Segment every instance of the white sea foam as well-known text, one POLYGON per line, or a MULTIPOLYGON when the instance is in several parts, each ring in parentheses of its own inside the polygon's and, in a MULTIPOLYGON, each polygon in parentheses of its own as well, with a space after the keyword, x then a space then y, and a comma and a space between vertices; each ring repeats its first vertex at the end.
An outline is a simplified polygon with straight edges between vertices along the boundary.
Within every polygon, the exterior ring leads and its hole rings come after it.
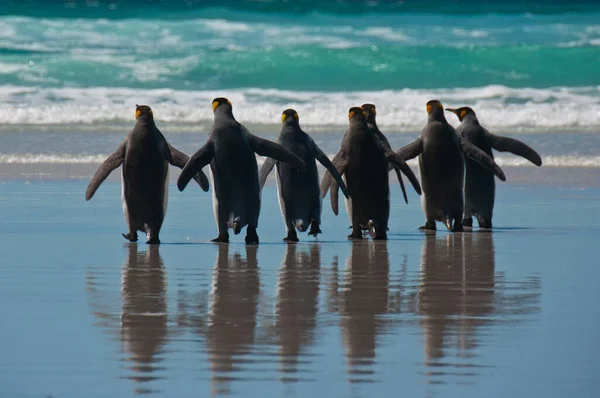
POLYGON ((62 154, 0 154, 0 164, 95 164, 103 162, 107 157, 109 155, 84 155, 62 154))
MULTIPOLYGON (((109 155, 87 155, 65 154, 41 154, 25 153, 23 154, 0 154, 0 164, 46 164, 69 165, 98 164, 102 163, 109 155)), ((579 168, 600 168, 600 156, 590 156, 565 155, 561 156, 543 156, 543 168, 551 167, 562 168, 566 167, 579 168)), ((514 156, 498 156, 494 158, 500 167, 537 167, 525 159, 514 156)), ((417 167, 417 159, 407 161, 410 166, 417 167)), ((264 162, 264 158, 256 157, 260 166, 264 162)), ((328 156, 332 159, 334 154, 328 156)))
MULTIPOLYGON (((1 86, 0 91, 0 125, 32 124, 37 125, 117 123, 131 123, 134 104, 147 104, 153 107, 156 118, 164 123, 195 124, 212 122, 213 115, 210 104, 215 97, 226 96, 233 102, 235 118, 243 123, 266 125, 278 125, 282 111, 287 108, 297 109, 303 126, 345 126, 347 122, 347 109, 370 101, 378 106, 378 123, 387 130, 412 132, 420 130, 426 121, 425 104, 430 99, 438 99, 447 107, 470 106, 474 108, 483 124, 491 129, 503 131, 553 131, 596 132, 600 123, 600 87, 561 87, 545 89, 524 88, 518 89, 501 86, 489 86, 477 88, 428 90, 389 90, 369 92, 300 92, 270 89, 248 89, 193 91, 163 89, 141 90, 126 88, 44 88, 1 86)), ((458 120, 453 114, 446 114, 450 123, 458 126, 458 120)))

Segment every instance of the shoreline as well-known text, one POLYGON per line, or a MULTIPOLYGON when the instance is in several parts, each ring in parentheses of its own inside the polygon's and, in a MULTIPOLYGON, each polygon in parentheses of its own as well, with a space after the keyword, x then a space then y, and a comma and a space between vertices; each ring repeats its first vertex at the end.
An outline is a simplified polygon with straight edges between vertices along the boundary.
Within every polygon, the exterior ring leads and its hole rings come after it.
MULTIPOLYGON (((502 185, 525 185, 564 188, 593 188, 600 187, 600 168, 594 167, 561 167, 543 166, 539 168, 526 166, 524 167, 502 166, 507 178, 506 182, 497 181, 497 189, 502 189, 502 185)), ((89 180, 101 164, 53 164, 37 163, 35 164, 0 164, 0 184, 11 182, 27 182, 31 183, 70 180, 89 180)), ((175 167, 170 167, 170 184, 174 184, 181 171, 175 167)), ((108 176, 107 181, 120 181, 120 173, 117 169, 108 176)), ((396 177, 391 173, 390 178, 390 185, 397 185, 396 177)), ((275 184, 275 179, 272 174, 267 180, 267 184, 275 184)), ((411 165, 412 170, 418 177, 418 167, 411 165)), ((319 174, 322 179, 324 170, 319 164, 319 174)), ((203 169, 208 174, 208 166, 203 169)))

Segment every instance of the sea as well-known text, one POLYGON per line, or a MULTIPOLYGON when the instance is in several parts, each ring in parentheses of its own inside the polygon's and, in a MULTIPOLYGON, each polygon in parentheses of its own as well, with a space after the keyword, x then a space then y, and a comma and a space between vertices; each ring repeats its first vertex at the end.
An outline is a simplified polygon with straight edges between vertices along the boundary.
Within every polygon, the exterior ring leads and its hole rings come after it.
MULTIPOLYGON (((547 167, 600 167, 598 128, 600 121, 600 3, 593 1, 514 1, 492 2, 464 1, 443 2, 433 1, 219 1, 21 1, 4 1, 0 7, 0 131, 4 137, 0 150, 0 164, 73 164, 98 163, 115 148, 134 123, 135 104, 151 105, 157 122, 164 134, 188 133, 173 139, 191 153, 204 141, 212 120, 211 100, 220 95, 231 99, 237 120, 250 126, 255 134, 275 138, 283 109, 296 108, 302 126, 311 134, 328 134, 319 139, 332 156, 339 147, 339 134, 345 130, 348 108, 367 102, 377 105, 379 127, 399 146, 414 140, 426 121, 425 102, 436 98, 448 107, 471 106, 490 132, 514 134, 541 151, 547 167)), ((528 167, 524 159, 500 156, 499 164, 528 167)), ((448 114, 449 123, 458 125, 455 115, 448 114)))

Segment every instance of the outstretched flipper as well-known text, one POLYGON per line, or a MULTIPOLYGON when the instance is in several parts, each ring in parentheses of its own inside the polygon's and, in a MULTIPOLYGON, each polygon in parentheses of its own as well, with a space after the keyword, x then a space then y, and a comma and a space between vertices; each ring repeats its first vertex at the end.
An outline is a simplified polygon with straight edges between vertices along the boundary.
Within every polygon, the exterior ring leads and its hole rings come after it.
POLYGON ((189 160, 183 169, 177 181, 178 190, 183 191, 193 176, 200 172, 203 167, 210 163, 214 156, 215 151, 213 142, 209 140, 206 144, 195 153, 189 160))
MULTIPOLYGON (((339 186, 336 178, 331 179, 331 174, 328 172, 325 173, 330 175, 330 201, 332 209, 335 215, 338 215, 339 207, 338 203, 339 201, 339 190, 338 192, 339 186)), ((340 180, 343 175, 347 166, 347 159, 340 157, 338 164, 336 168, 339 172, 340 180)))
POLYGON ((506 181, 506 177, 500 167, 496 164, 494 160, 483 151, 468 141, 461 137, 459 137, 460 145, 465 156, 479 163, 484 167, 491 171, 502 181, 506 181))
POLYGON ((276 160, 272 158, 267 158, 263 164, 259 173, 259 179, 260 189, 262 190, 268 176, 271 172, 276 164, 276 160))
POLYGON ((539 154, 533 149, 524 143, 518 140, 512 138, 499 136, 492 134, 488 132, 487 137, 491 147, 502 152, 510 152, 526 159, 537 166, 542 166, 542 160, 539 154))
POLYGON ((248 133, 249 144, 251 149, 256 153, 261 156, 269 157, 289 164, 294 167, 302 170, 305 168, 305 164, 302 159, 293 153, 287 150, 280 145, 271 141, 263 139, 252 134, 248 133))
POLYGON ((386 159, 395 166, 397 167, 404 173, 411 183, 416 192, 420 195, 422 194, 421 186, 418 180, 415 175, 405 161, 404 161, 399 153, 395 153, 390 150, 385 153, 386 159))
MULTIPOLYGON (((325 197, 330 187, 332 179, 332 174, 327 170, 324 174, 321 184, 320 183, 321 198, 325 197)), ((340 150, 334 157, 331 162, 338 171, 339 173, 339 166, 343 156, 340 150)))
MULTIPOLYGON (((172 165, 183 169, 187 163, 189 159, 189 157, 172 146, 169 143, 168 146, 172 161, 169 161, 172 165)), ((195 180, 204 192, 208 191, 209 187, 208 179, 205 173, 201 169, 197 174, 193 176, 194 180, 195 180)))
POLYGON ((341 176, 336 167, 322 151, 317 145, 313 143, 315 151, 316 159, 328 170, 330 174, 337 182, 337 184, 342 191, 345 197, 349 200, 349 194, 346 186, 341 176))
POLYGON ((399 168, 389 163, 389 167, 392 167, 394 170, 397 176, 403 195, 404 199, 406 204, 408 204, 408 200, 405 187, 400 170, 399 168))
POLYGON ((108 157, 100 166, 90 181, 85 193, 85 198, 87 202, 92 198, 98 188, 111 172, 122 164, 125 158, 127 141, 125 139, 120 145, 115 152, 108 157))
POLYGON ((419 137, 418 139, 395 152, 400 158, 402 160, 406 161, 414 158, 420 155, 423 151, 422 139, 419 137))

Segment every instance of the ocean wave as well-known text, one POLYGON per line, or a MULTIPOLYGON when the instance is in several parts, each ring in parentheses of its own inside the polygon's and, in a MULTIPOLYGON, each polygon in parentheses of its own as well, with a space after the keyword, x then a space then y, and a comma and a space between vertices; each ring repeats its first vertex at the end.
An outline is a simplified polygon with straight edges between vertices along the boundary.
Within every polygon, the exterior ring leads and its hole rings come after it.
MULTIPOLYGON (((89 164, 101 164, 109 155, 86 155, 64 154, 43 154, 25 153, 23 154, 0 154, 0 164, 21 164, 25 165, 32 164, 80 165, 89 164)), ((543 156, 543 167, 572 168, 600 168, 600 156, 561 155, 563 156, 543 156)), ((498 165, 502 167, 537 167, 525 159, 514 156, 498 156, 494 158, 498 165)), ((411 167, 417 167, 418 161, 414 159, 407 162, 411 167)), ((265 158, 257 156, 259 167, 264 162, 265 158)), ((332 153, 328 158, 333 159, 334 155, 332 153)))
POLYGON ((495 84, 526 87, 577 86, 597 84, 597 49, 600 38, 599 14, 537 17, 495 15, 467 16, 419 15, 374 15, 348 16, 311 14, 295 18, 282 15, 255 16, 234 14, 228 16, 175 20, 152 19, 118 20, 83 18, 43 18, 0 16, 0 56, 3 62, 0 84, 85 87, 92 85, 141 88, 208 89, 251 87, 337 91, 352 87, 356 89, 385 89, 442 87, 446 86, 467 87, 495 84))
MULTIPOLYGON (((302 126, 338 126, 342 130, 347 124, 347 110, 352 106, 373 102, 378 108, 378 124, 385 129, 397 132, 418 132, 426 122, 425 103, 431 99, 438 99, 447 107, 470 106, 476 111, 481 122, 492 130, 507 131, 555 131, 596 132, 600 123, 600 87, 561 87, 545 89, 524 88, 518 89, 501 86, 430 90, 395 90, 340 92, 304 92, 269 89, 246 89, 191 91, 165 89, 151 90, 138 90, 127 88, 42 88, 3 86, 0 90, 0 125, 90 125, 101 131, 101 124, 132 124, 135 104, 146 104, 152 106, 158 124, 165 123, 185 125, 211 125, 213 118, 210 104, 215 97, 224 96, 232 101, 236 119, 245 124, 278 126, 283 109, 293 108, 298 111, 302 126)), ((454 115, 448 114, 448 121, 455 126, 459 123, 454 115)))

